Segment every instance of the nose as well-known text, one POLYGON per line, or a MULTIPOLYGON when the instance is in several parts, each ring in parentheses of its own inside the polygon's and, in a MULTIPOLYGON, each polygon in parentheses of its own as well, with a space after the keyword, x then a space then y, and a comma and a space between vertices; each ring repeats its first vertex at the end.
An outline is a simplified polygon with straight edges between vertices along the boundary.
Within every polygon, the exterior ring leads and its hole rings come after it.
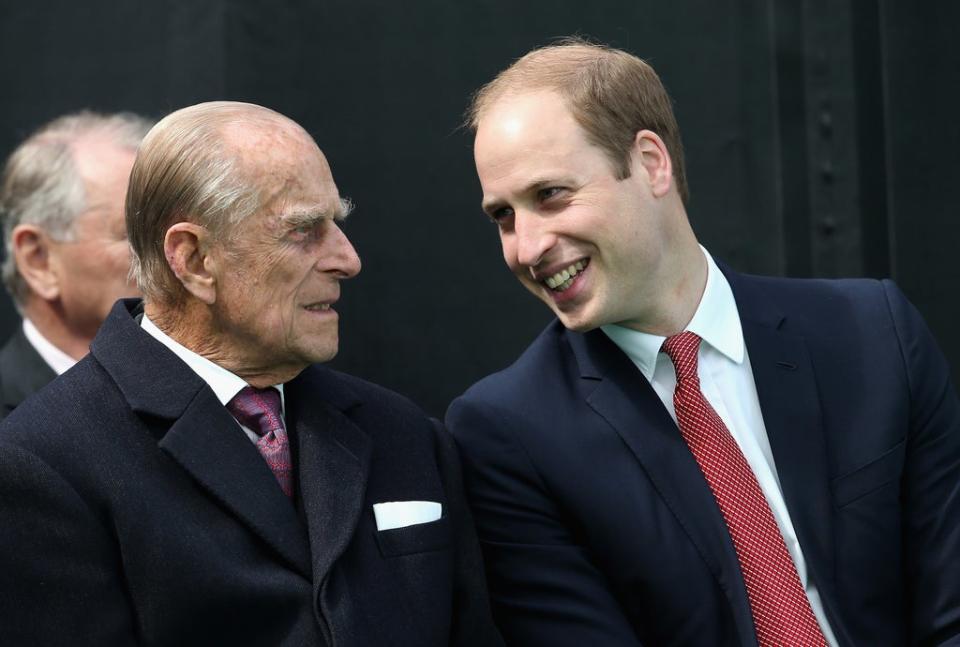
POLYGON ((341 279, 347 279, 355 276, 361 271, 361 261, 352 244, 339 226, 334 225, 332 229, 331 248, 325 256, 324 270, 332 273, 341 279))
POLYGON ((550 232, 544 219, 534 214, 517 211, 514 216, 514 234, 516 238, 516 250, 517 262, 521 265, 533 268, 540 264, 546 254, 554 245, 556 241, 556 236, 550 232))

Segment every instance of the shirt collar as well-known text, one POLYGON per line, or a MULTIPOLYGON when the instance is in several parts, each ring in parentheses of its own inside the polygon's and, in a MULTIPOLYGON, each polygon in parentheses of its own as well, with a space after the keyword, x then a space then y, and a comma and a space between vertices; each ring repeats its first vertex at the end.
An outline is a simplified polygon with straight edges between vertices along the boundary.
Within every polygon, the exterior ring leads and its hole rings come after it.
MULTIPOLYGON (((167 347, 182 360, 200 377, 209 385, 220 402, 225 405, 242 389, 248 385, 246 381, 235 374, 180 344, 161 330, 144 314, 140 326, 148 333, 167 347)), ((281 412, 285 411, 283 384, 274 385, 281 395, 281 412)))
POLYGON ((61 375, 73 366, 77 361, 45 338, 36 327, 29 319, 24 318, 22 322, 22 329, 27 339, 41 357, 53 370, 57 375, 61 375))
MULTIPOLYGON (((741 323, 733 294, 728 282, 708 252, 700 246, 707 262, 707 279, 703 294, 693 317, 685 329, 695 333, 707 344, 735 363, 740 365, 744 358, 744 343, 741 323)), ((610 324, 601 327, 604 333, 628 355, 641 371, 648 381, 652 379, 659 353, 665 337, 641 332, 621 326, 610 324)))

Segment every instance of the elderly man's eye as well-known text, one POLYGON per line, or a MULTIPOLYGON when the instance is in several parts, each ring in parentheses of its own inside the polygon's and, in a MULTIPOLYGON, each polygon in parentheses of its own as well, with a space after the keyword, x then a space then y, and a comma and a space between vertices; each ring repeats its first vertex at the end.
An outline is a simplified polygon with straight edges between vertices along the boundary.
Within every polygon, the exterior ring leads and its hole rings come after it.
POLYGON ((509 207, 501 207, 488 212, 489 217, 492 222, 498 224, 502 222, 513 215, 514 213, 513 209, 509 207))

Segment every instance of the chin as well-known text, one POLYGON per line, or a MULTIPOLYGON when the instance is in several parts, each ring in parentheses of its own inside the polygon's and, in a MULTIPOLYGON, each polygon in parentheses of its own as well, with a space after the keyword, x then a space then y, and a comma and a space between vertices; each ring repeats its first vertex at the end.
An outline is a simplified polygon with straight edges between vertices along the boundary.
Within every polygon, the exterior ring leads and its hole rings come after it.
POLYGON ((307 358, 310 363, 323 363, 331 360, 337 355, 339 348, 336 340, 331 343, 327 342, 312 349, 307 358))
POLYGON ((596 328, 600 325, 590 317, 584 317, 570 316, 563 313, 555 311, 557 317, 566 328, 574 332, 585 333, 596 328))

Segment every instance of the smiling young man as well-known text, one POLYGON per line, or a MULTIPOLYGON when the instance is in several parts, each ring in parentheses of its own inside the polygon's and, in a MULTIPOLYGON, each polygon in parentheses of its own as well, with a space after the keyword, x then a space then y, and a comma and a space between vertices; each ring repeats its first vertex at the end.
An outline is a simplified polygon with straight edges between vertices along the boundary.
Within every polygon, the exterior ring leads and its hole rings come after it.
POLYGON ((302 127, 269 109, 248 104, 217 102, 188 107, 164 118, 146 136, 132 170, 125 217, 136 277, 145 299, 116 302, 86 359, 9 416, 0 427, 0 629, 3 645, 324 645, 495 646, 501 643, 491 621, 474 529, 460 489, 459 463, 451 440, 411 403, 385 389, 316 365, 336 355, 339 337, 338 301, 342 282, 360 272, 360 259, 338 224, 348 214, 323 153, 302 127))
POLYGON ((926 645, 960 639, 960 411, 945 361, 918 314, 891 282, 799 280, 746 276, 719 264, 699 245, 687 218, 682 146, 668 95, 651 67, 626 52, 574 40, 530 52, 479 91, 470 112, 484 210, 497 225, 506 263, 524 286, 558 317, 511 367, 480 382, 451 405, 446 421, 460 443, 469 494, 486 559, 495 615, 508 643, 521 645, 926 645))

